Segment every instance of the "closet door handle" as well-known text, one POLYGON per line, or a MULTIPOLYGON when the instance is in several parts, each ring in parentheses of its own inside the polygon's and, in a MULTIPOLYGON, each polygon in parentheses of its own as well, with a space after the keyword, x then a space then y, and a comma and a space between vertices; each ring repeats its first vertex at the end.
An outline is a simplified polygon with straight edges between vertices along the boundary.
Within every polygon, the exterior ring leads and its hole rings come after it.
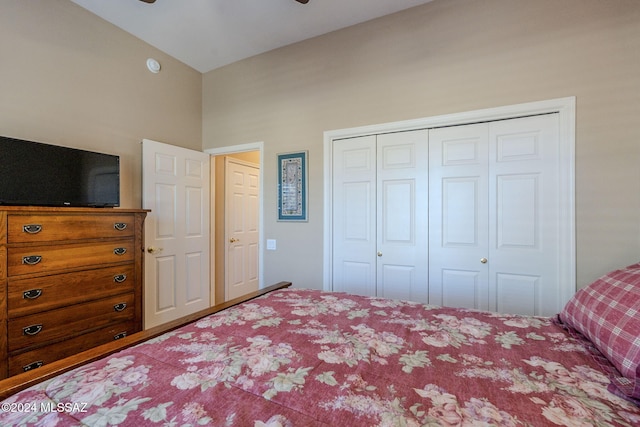
POLYGON ((481 263, 486 264, 488 262, 487 258, 481 258, 480 261, 481 263))

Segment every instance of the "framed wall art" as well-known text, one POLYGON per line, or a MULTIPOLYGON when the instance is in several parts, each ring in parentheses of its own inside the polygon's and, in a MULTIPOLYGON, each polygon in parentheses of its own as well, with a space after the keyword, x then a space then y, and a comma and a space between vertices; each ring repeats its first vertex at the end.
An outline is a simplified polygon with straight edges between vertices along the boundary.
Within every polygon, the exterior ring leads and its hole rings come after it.
POLYGON ((292 153, 278 154, 278 221, 307 221, 307 151, 292 153))

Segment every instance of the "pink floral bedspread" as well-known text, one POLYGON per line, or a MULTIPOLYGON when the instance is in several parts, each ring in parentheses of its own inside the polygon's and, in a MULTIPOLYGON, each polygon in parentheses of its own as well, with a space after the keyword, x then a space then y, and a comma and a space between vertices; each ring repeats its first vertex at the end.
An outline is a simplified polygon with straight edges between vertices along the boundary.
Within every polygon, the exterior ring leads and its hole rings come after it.
POLYGON ((217 425, 240 426, 484 426, 488 425, 517 426, 567 425, 572 426, 631 426, 640 424, 640 408, 606 391, 609 381, 580 341, 573 338, 547 318, 521 317, 437 307, 422 304, 315 291, 290 289, 278 291, 203 319, 172 332, 28 389, 4 401, 0 415, 0 425, 177 426, 217 425))

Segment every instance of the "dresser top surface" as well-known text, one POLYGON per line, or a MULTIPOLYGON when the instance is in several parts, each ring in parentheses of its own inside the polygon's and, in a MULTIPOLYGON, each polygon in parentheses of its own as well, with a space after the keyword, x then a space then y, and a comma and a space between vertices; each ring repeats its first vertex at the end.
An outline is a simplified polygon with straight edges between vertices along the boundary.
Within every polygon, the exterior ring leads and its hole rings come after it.
POLYGON ((58 206, 60 207, 40 206, 4 206, 0 205, 0 211, 4 211, 12 213, 78 213, 110 214, 127 213, 147 213, 151 211, 148 209, 141 209, 115 208, 106 207, 104 208, 80 207, 66 207, 58 206))

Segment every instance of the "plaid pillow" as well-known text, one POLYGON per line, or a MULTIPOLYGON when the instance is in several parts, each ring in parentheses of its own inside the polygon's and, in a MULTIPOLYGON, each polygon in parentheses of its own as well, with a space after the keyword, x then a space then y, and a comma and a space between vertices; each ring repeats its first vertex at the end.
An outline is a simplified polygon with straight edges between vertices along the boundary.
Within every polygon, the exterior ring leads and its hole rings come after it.
POLYGON ((561 321, 579 332, 591 341, 596 348, 615 366, 621 375, 610 375, 611 382, 621 393, 631 398, 640 399, 640 263, 606 274, 587 287, 578 291, 566 305, 559 315, 561 321))

